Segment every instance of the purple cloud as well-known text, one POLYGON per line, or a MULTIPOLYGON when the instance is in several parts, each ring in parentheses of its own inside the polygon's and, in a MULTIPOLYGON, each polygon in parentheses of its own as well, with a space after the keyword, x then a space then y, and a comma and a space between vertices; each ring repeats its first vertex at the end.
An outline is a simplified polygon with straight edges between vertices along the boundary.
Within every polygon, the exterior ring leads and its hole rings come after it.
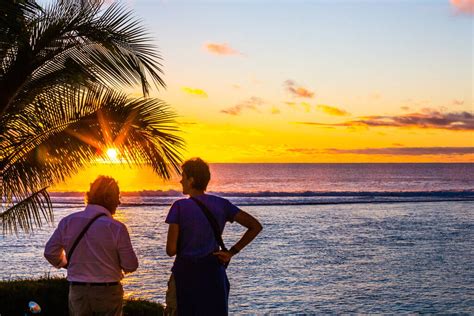
POLYGON ((303 87, 298 87, 295 82, 291 80, 287 80, 284 84, 288 91, 292 94, 297 97, 308 98, 313 98, 314 94, 314 92, 307 89, 303 87))
POLYGON ((466 131, 474 130, 474 115, 469 112, 459 112, 443 113, 438 111, 428 110, 424 110, 423 113, 413 113, 396 116, 370 116, 360 117, 356 120, 346 121, 341 123, 331 124, 315 122, 296 122, 299 124, 321 126, 362 127, 389 127, 412 128, 441 129, 447 130, 466 131))
POLYGON ((474 147, 388 147, 384 148, 374 148, 352 149, 340 149, 332 148, 326 149, 326 152, 332 154, 354 154, 377 155, 416 155, 461 155, 474 154, 474 147))
POLYGON ((258 107, 262 105, 264 103, 263 100, 257 97, 251 97, 251 98, 234 106, 220 111, 222 113, 235 116, 240 115, 242 111, 247 109, 248 110, 258 111, 258 107))

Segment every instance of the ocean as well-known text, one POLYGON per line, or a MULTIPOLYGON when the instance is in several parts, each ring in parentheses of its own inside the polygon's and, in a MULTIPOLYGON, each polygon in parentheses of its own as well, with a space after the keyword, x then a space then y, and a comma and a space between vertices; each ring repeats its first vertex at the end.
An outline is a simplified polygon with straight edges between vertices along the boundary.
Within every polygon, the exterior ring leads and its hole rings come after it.
MULTIPOLYGON (((231 284, 230 301, 230 314, 273 313, 277 314, 300 313, 317 314, 364 313, 409 313, 474 314, 474 185, 474 164, 211 164, 212 180, 209 186, 209 193, 224 196, 260 220, 265 228, 257 239, 234 258, 227 270, 231 284)), ((166 285, 173 259, 166 256, 165 247, 167 226, 164 222, 169 206, 175 199, 184 197, 176 190, 124 193, 116 218, 127 224, 140 262, 139 270, 123 279, 126 295, 164 302, 166 285)), ((64 275, 64 271, 50 267, 42 255, 43 247, 55 227, 46 226, 30 234, 0 236, 0 279, 40 277, 46 275, 64 275)), ((56 222, 66 215, 83 208, 83 195, 76 193, 52 193, 56 222)), ((238 224, 228 224, 223 237, 227 245, 232 245, 244 231, 238 224)))

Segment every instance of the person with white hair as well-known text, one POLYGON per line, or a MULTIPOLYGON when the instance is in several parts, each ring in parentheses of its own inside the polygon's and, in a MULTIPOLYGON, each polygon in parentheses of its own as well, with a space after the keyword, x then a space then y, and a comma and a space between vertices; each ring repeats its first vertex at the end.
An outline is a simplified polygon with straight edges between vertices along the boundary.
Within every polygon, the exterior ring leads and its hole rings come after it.
POLYGON ((58 268, 67 268, 67 279, 70 283, 69 294, 69 314, 73 316, 92 315, 122 315, 123 295, 123 289, 120 281, 125 273, 134 272, 138 267, 138 261, 131 243, 130 237, 125 225, 112 217, 120 203, 120 198, 119 186, 113 178, 105 176, 99 176, 91 185, 86 195, 87 206, 84 210, 68 215, 59 222, 58 226, 45 246, 44 256, 52 265, 58 268))

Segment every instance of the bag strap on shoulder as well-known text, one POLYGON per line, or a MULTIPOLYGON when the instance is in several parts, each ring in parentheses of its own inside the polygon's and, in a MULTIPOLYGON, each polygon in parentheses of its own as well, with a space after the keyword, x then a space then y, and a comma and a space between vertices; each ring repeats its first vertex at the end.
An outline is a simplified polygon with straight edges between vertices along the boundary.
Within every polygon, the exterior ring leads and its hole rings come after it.
POLYGON ((216 240, 223 251, 228 251, 224 243, 221 235, 219 226, 216 219, 215 218, 211 212, 204 203, 197 199, 193 197, 190 197, 200 208, 201 209, 208 220, 212 228, 216 240))
POLYGON ((67 254, 66 258, 67 260, 67 265, 64 267, 67 267, 68 266, 71 259, 72 255, 78 244, 85 234, 92 224, 99 218, 103 216, 107 216, 105 215, 107 214, 101 213, 92 218, 88 223, 83 229, 77 237, 68 253, 67 254))

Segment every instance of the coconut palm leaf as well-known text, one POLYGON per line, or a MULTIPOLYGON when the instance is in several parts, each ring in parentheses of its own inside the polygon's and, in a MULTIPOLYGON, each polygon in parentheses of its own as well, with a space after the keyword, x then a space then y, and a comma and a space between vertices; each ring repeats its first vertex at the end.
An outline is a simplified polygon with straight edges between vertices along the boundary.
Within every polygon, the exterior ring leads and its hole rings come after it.
POLYGON ((3 21, 0 29, 8 29, 11 34, 7 37, 0 37, 0 113, 5 114, 12 106, 18 112, 26 99, 31 100, 37 91, 48 89, 61 81, 68 84, 89 86, 91 82, 99 81, 105 85, 117 87, 140 84, 146 96, 151 86, 147 78, 151 77, 154 84, 164 86, 161 73, 160 55, 140 23, 122 5, 114 3, 101 12, 102 1, 89 1, 64 0, 52 3, 43 9, 32 7, 34 14, 17 13, 19 24, 14 27, 3 21))
POLYGON ((13 232, 18 233, 18 229, 21 229, 26 232, 29 232, 33 229, 34 225, 41 227, 43 219, 47 222, 51 222, 54 220, 50 198, 45 188, 33 193, 26 199, 19 201, 12 205, 7 203, 7 209, 0 213, 0 218, 2 223, 3 233, 8 232, 13 232))
POLYGON ((4 231, 31 230, 34 225, 41 225, 41 219, 52 220, 51 204, 45 187, 61 181, 102 157, 107 147, 114 146, 120 150, 122 160, 130 164, 149 164, 158 175, 168 179, 173 171, 179 172, 183 140, 179 137, 174 114, 166 104, 157 99, 140 98, 132 99, 111 89, 140 85, 146 97, 153 83, 156 87, 166 86, 161 78, 160 55, 138 20, 121 5, 115 3, 103 9, 103 1, 87 0, 57 0, 42 8, 33 0, 5 0, 0 7, 0 168, 1 192, 0 219, 3 223, 4 231))
POLYGON ((164 178, 169 178, 173 171, 178 172, 181 159, 180 151, 184 145, 183 140, 175 134, 178 130, 175 121, 175 116, 168 106, 158 99, 129 99, 123 94, 99 86, 96 90, 84 89, 75 89, 51 91, 38 96, 21 114, 17 114, 2 122, 6 129, 0 138, 0 147, 3 154, 0 164, 4 185, 4 198, 20 200, 27 197, 32 188, 40 188, 61 181, 75 173, 81 168, 94 162, 97 158, 104 157, 105 150, 112 146, 118 148, 125 162, 150 165, 156 173, 164 178))

